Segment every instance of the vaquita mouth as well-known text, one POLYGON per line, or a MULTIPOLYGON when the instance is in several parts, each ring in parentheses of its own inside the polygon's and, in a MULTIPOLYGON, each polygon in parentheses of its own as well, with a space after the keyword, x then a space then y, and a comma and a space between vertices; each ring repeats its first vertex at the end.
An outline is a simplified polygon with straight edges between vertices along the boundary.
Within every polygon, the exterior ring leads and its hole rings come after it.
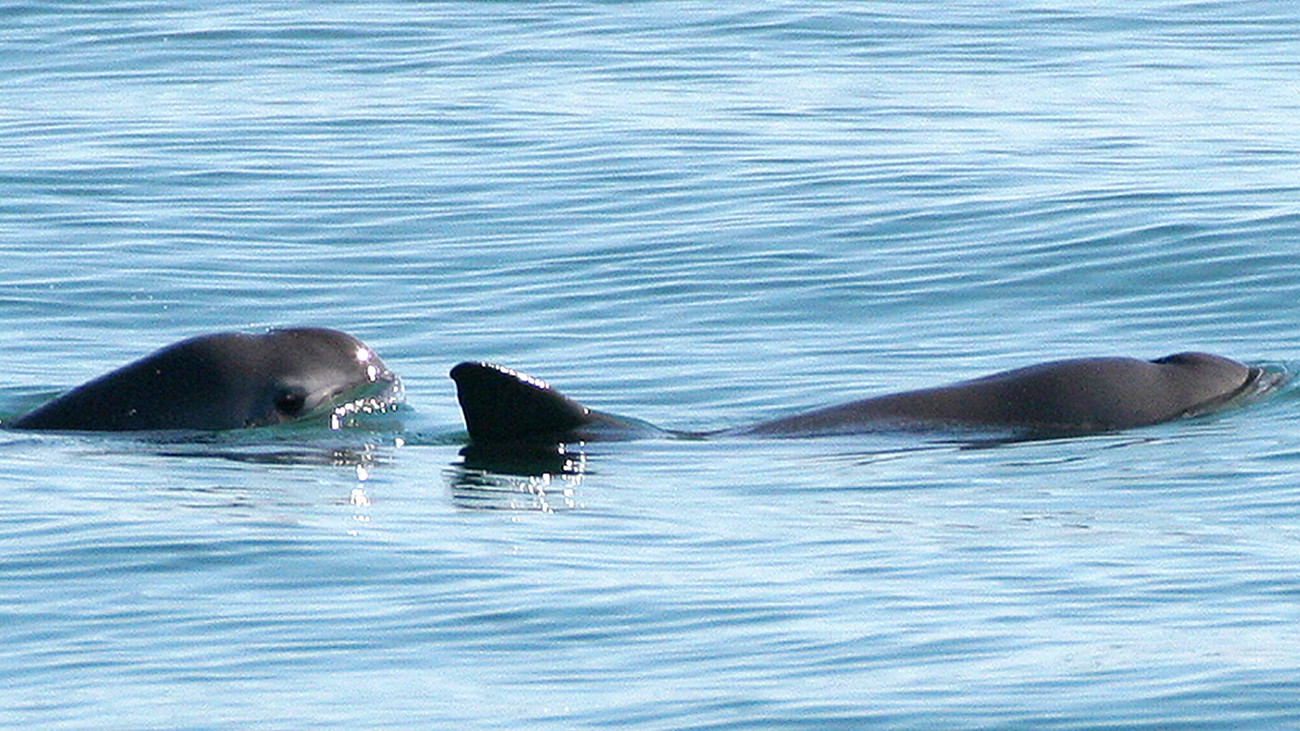
POLYGON ((385 369, 375 375, 370 382, 361 385, 323 405, 317 412, 328 412, 330 416, 330 428, 336 430, 343 428, 351 419, 363 414, 383 414, 395 410, 405 401, 404 387, 400 378, 394 373, 385 369))

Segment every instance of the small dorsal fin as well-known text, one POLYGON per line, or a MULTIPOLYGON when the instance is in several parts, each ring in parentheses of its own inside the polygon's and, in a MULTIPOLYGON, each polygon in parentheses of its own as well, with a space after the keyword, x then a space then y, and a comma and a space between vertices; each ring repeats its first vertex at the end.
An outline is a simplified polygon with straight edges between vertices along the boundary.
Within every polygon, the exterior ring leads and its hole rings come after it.
POLYGON ((523 442, 557 438, 591 422, 593 413, 584 406, 552 389, 546 383, 504 367, 487 363, 466 362, 456 366, 449 372, 457 387, 457 394, 470 439, 480 442, 523 442))

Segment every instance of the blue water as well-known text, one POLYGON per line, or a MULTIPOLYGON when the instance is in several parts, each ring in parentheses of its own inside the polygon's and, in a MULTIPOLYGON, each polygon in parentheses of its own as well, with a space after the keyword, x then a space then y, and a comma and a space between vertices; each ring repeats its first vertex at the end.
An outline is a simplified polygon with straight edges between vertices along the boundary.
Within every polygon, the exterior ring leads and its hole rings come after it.
POLYGON ((0 9, 0 420, 167 343, 203 332, 305 324, 345 329, 368 342, 405 381, 409 406, 393 418, 343 429, 276 429, 190 441, 0 432, 5 481, 0 520, 0 726, 28 728, 674 728, 1231 729, 1300 726, 1300 400, 1295 389, 1217 416, 1117 434, 974 449, 913 435, 818 439, 659 440, 570 446, 567 462, 538 474, 467 463, 448 367, 465 358, 498 361, 544 378, 587 403, 677 429, 719 429, 890 390, 928 386, 1057 357, 1205 350, 1293 371, 1300 356, 1300 11, 1290 2, 699 3, 131 2, 9 4, 0 9))

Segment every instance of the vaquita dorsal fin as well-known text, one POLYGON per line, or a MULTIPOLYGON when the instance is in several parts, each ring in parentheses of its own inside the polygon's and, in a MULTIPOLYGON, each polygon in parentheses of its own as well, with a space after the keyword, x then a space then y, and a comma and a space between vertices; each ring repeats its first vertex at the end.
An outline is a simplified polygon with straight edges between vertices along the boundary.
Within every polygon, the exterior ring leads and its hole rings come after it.
POLYGON ((458 399, 470 438, 479 442, 523 442, 557 438, 589 423, 592 418, 590 410, 573 400, 553 390, 546 383, 504 367, 487 363, 465 362, 454 367, 449 374, 456 384, 458 399))

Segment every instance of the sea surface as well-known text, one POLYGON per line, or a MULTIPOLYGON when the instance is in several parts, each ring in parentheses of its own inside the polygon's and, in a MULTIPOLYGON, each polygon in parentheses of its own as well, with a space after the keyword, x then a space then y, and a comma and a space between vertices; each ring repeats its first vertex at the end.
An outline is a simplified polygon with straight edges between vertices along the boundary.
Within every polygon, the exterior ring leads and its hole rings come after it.
POLYGON ((538 377, 589 405, 679 430, 718 430, 897 389, 936 385, 1054 358, 1207 351, 1294 373, 1300 351, 1300 9, 1293 1, 697 2, 57 1, 0 5, 0 423, 86 380, 192 334, 298 325, 334 327, 363 338, 405 380, 405 406, 336 430, 321 423, 214 435, 53 434, 0 430, 0 727, 36 729, 417 728, 494 729, 1267 729, 1300 727, 1300 387, 1215 415, 1111 435, 989 445, 914 433, 807 439, 664 439, 567 445, 551 464, 472 460, 447 370, 463 359, 499 362, 538 377))

